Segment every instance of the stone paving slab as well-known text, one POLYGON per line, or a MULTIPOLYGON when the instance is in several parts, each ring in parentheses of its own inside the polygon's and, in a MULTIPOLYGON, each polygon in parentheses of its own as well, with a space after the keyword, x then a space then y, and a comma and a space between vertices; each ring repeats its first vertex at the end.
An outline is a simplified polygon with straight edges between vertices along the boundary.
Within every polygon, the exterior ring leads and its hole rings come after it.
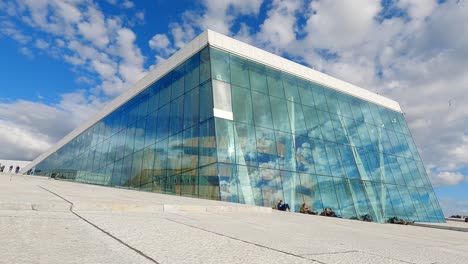
POLYGON ((59 181, 36 177, 16 176, 10 182, 9 177, 0 176, 0 263, 429 263, 468 263, 468 236, 461 232, 422 227, 372 223, 275 211, 269 208, 248 206, 207 200, 141 192, 59 181))

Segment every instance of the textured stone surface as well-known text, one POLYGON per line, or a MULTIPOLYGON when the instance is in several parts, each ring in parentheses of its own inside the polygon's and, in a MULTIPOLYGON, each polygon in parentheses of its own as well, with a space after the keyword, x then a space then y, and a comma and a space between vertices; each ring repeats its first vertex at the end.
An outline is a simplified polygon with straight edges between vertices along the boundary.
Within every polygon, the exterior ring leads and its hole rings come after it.
POLYGON ((263 208, 206 200, 156 194, 52 180, 44 178, 14 175, 11 181, 9 175, 0 174, 0 263, 464 263, 468 263, 468 236, 463 232, 415 226, 406 226, 371 223, 275 211, 263 208))

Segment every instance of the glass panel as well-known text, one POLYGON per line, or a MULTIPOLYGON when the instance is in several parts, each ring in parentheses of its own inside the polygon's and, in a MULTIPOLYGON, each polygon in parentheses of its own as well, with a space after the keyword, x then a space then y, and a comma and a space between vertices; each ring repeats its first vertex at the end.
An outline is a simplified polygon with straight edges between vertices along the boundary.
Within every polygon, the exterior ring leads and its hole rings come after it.
POLYGON ((183 122, 184 120, 183 116, 184 110, 183 108, 184 104, 184 96, 181 96, 174 100, 170 103, 170 119, 169 117, 170 123, 170 135, 176 134, 177 133, 183 130, 183 122))
POLYGON ((274 131, 269 129, 264 128, 256 127, 256 136, 257 154, 257 158, 260 167, 278 168, 277 160, 276 143, 274 131))
POLYGON ((273 128, 273 122, 272 120, 270 107, 269 96, 267 96, 263 94, 252 91, 253 111, 254 117, 254 121, 256 126, 261 126, 271 128, 273 128))
POLYGON ((211 82, 208 82, 201 86, 199 96, 200 96, 199 101, 200 112, 199 115, 200 119, 199 121, 201 122, 211 117, 213 117, 213 100, 211 82))
POLYGON ((255 130, 254 126, 238 123, 234 122, 235 147, 236 159, 236 163, 241 165, 258 166, 257 157, 257 152, 256 141, 255 130))
POLYGON ((287 100, 299 103, 301 102, 300 99, 297 85, 296 80, 296 78, 290 75, 283 73, 282 76, 286 100, 287 100))
POLYGON ((273 120, 274 128, 281 131, 291 133, 290 121, 289 120, 287 105, 286 101, 275 97, 270 97, 271 109, 273 120))
POLYGON ((217 171, 217 164, 212 164, 199 169, 199 198, 205 198, 215 200, 220 200, 219 179, 217 171))
POLYGON ((219 163, 218 168, 221 200, 229 202, 239 202, 238 184, 239 184, 237 173, 237 165, 219 163))
POLYGON ((213 89, 213 98, 214 108, 228 112, 232 112, 231 97, 231 88, 230 84, 214 80, 212 83, 213 89))
POLYGON ((184 88, 185 92, 187 92, 193 88, 199 85, 200 81, 200 55, 201 54, 197 53, 188 60, 185 64, 185 71, 184 88))
POLYGON ((181 186, 180 195, 184 196, 193 197, 197 197, 198 195, 198 169, 188 171, 181 174, 181 179, 180 184, 181 186))
POLYGON ((200 51, 200 84, 204 83, 206 81, 211 78, 211 72, 210 59, 210 55, 209 48, 207 47, 200 51))
POLYGON ((231 75, 231 82, 233 85, 237 85, 241 87, 248 88, 250 88, 250 86, 248 64, 247 60, 244 59, 239 57, 232 54, 230 54, 230 59, 231 59, 230 63, 231 75))
POLYGON ((199 165, 201 166, 215 162, 216 162, 216 145, 214 119, 210 119, 205 122, 201 123, 199 127, 199 165))
POLYGON ((235 156, 236 158, 234 143, 234 137, 233 126, 232 121, 227 120, 218 118, 215 118, 216 132, 216 141, 218 162, 235 163, 235 156))
POLYGON ((236 86, 232 86, 232 101, 233 115, 234 121, 242 122, 244 123, 253 124, 253 114, 251 98, 250 90, 241 88, 236 86))
POLYGON ((230 60, 229 58, 229 54, 220 50, 214 49, 215 48, 210 48, 211 68, 212 74, 212 78, 218 80, 230 83, 230 71, 229 64, 230 60))
POLYGON ((184 129, 185 129, 189 128, 198 123, 199 117, 199 91, 198 86, 187 93, 184 97, 184 129))
POLYGON ((268 93, 268 89, 266 76, 264 66, 259 66, 259 68, 252 68, 252 66, 249 70, 250 81, 251 89, 262 93, 268 93))
POLYGON ((184 93, 185 87, 184 89, 185 83, 184 77, 185 73, 185 63, 183 63, 180 65, 172 71, 172 88, 171 98, 172 100, 180 96, 184 93))
POLYGON ((267 69, 267 81, 269 94, 273 96, 281 98, 285 98, 282 80, 281 77, 280 72, 277 71, 272 69, 267 69))
POLYGON ((198 167, 199 141, 198 134, 199 127, 195 126, 184 131, 183 146, 182 170, 183 171, 191 170, 198 167))
POLYGON ((331 208, 335 209, 340 207, 339 206, 336 195, 336 192, 333 179, 332 177, 321 176, 317 176, 318 181, 321 192, 322 203, 324 208, 331 208))

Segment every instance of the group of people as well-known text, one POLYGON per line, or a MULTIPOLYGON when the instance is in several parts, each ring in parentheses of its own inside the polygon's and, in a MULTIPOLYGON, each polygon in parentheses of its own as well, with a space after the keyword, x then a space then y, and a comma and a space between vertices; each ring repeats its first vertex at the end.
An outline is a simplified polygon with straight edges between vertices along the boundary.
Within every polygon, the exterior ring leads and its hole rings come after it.
MULTIPOLYGON (((283 202, 283 200, 279 200, 275 205, 273 208, 281 211, 290 211, 290 207, 289 204, 283 202)), ((340 217, 334 212, 333 208, 325 208, 320 214, 321 216, 336 217, 340 217)), ((303 203, 300 208, 300 213, 306 214, 317 215, 318 213, 313 211, 308 207, 306 203, 303 203)))
MULTIPOLYGON (((273 208, 282 211, 290 211, 290 208, 289 204, 283 202, 283 200, 279 200, 275 205, 273 208)), ((333 209, 334 208, 324 208, 322 212, 319 214, 320 216, 335 217, 341 218, 341 217, 337 215, 333 209)), ((394 224, 398 224, 407 225, 414 222, 407 221, 403 219, 395 217, 391 217, 388 222, 394 224)), ((302 203, 302 204, 300 208, 300 213, 307 214, 317 215, 318 213, 311 210, 306 204, 307 203, 302 203)), ((366 221, 371 222, 373 221, 372 216, 371 216, 367 214, 363 216, 362 217, 361 221, 366 221)), ((467 217, 465 221, 468 221, 467 217)))
MULTIPOLYGON (((4 172, 5 170, 5 165, 1 165, 0 168, 0 172, 4 172)), ((20 168, 18 165, 15 169, 15 173, 19 173, 20 169, 20 168)), ((9 171, 7 172, 11 173, 14 167, 12 164, 9 168, 9 171)))

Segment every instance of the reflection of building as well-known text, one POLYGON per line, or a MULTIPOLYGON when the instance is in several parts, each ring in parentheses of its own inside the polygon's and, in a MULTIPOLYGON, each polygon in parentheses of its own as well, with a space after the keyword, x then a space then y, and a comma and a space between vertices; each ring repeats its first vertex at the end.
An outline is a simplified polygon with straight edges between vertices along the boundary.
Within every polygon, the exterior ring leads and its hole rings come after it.
POLYGON ((392 216, 419 221, 445 221, 398 103, 383 97, 214 32, 207 31, 188 44, 85 124, 68 135, 29 166, 47 176, 55 172, 75 170, 80 173, 62 175, 80 175, 79 181, 132 188, 156 192, 267 206, 272 206, 278 199, 284 199, 297 211, 301 203, 305 202, 316 211, 332 206, 342 217, 353 218, 368 214, 376 221, 383 222, 392 216))

